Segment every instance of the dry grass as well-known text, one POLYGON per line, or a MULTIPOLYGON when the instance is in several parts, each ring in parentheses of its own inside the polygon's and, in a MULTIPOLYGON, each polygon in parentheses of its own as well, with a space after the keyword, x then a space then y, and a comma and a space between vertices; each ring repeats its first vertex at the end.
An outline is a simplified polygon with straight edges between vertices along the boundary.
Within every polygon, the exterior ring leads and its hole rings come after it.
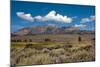
POLYGON ((28 43, 27 41, 27 43, 23 42, 25 43, 20 42, 22 43, 19 42, 19 43, 12 42, 11 49, 11 64, 14 65, 30 65, 45 64, 50 64, 65 63, 80 62, 85 62, 94 61, 95 59, 95 47, 93 43, 92 42, 91 37, 89 41, 89 39, 87 40, 88 41, 84 40, 80 42, 73 42, 75 43, 71 42, 74 40, 70 40, 70 42, 64 42, 66 41, 62 42, 62 41, 57 42, 59 41, 52 42, 54 41, 42 42, 32 42, 28 43))

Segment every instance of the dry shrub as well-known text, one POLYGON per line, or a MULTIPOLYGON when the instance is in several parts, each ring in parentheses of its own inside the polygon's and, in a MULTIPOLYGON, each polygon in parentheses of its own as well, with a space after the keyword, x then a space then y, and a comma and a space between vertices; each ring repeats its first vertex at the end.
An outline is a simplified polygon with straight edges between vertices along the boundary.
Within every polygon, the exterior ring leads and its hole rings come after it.
POLYGON ((34 48, 26 48, 28 49, 25 49, 19 53, 22 54, 23 54, 29 57, 33 55, 41 53, 41 51, 34 48))
POLYGON ((66 51, 62 48, 58 48, 60 49, 53 49, 50 54, 52 56, 58 56, 64 54, 66 51))
POLYGON ((74 48, 70 48, 66 49, 68 52, 73 53, 77 52, 79 48, 80 47, 72 47, 74 48))
POLYGON ((52 45, 50 44, 52 43, 47 42, 45 43, 50 45, 44 45, 44 43, 40 44, 34 44, 30 45, 28 44, 24 49, 22 48, 18 49, 20 48, 13 48, 11 51, 11 64, 14 65, 14 64, 19 65, 30 65, 34 64, 32 65, 41 64, 47 64, 60 63, 79 62, 94 61, 95 59, 95 54, 94 49, 92 45, 84 44, 76 44, 78 45, 74 44, 76 45, 70 44, 72 45, 63 43, 57 44, 59 43, 52 45))
POLYGON ((54 63, 52 61, 52 57, 48 54, 36 54, 38 55, 34 55, 30 58, 32 59, 32 64, 49 64, 54 63), (34 61, 33 62, 33 60, 34 60, 34 61))
POLYGON ((77 51, 76 53, 72 54, 73 55, 69 57, 72 59, 69 59, 73 62, 83 62, 90 61, 94 61, 95 59, 94 53, 90 52, 92 51, 88 52, 84 50, 81 51, 77 51))
POLYGON ((92 46, 93 45, 87 45, 80 47, 80 50, 83 50, 81 49, 85 50, 90 51, 88 50, 93 49, 92 46))
POLYGON ((43 51, 41 52, 45 53, 49 53, 51 51, 49 49, 45 48, 41 50, 43 51))
POLYGON ((66 60, 67 56, 65 55, 61 55, 59 56, 60 62, 61 63, 65 63, 67 59, 66 60))

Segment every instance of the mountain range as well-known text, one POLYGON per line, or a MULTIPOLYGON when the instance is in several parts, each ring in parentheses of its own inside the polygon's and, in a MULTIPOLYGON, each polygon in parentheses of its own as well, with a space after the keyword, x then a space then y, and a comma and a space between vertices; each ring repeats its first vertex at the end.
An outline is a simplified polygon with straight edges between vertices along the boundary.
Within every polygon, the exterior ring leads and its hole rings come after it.
MULTIPOLYGON (((79 31, 84 32, 80 30, 80 27, 76 27, 72 26, 73 27, 69 26, 71 27, 64 27, 50 26, 32 26, 34 27, 29 27, 20 29, 16 32, 10 33, 14 36, 22 36, 27 35, 40 34, 64 34, 71 33, 69 34, 73 33, 77 33, 81 32, 79 31)), ((94 32, 84 31, 86 33, 92 33, 94 32)))

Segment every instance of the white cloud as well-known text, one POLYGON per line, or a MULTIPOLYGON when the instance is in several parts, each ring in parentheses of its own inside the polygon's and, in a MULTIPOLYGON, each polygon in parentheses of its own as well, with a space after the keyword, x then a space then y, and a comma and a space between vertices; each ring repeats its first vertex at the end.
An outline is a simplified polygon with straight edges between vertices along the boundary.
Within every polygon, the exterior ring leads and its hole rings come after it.
POLYGON ((91 20, 94 21, 95 20, 95 16, 90 16, 91 20))
POLYGON ((53 21, 58 22, 71 23, 72 22, 72 18, 66 16, 60 15, 62 14, 57 14, 56 11, 50 11, 47 15, 43 16, 38 15, 40 16, 36 16, 33 18, 39 21, 53 21))
POLYGON ((81 21, 81 23, 89 22, 92 21, 88 18, 82 18, 81 21))
POLYGON ((17 12, 16 15, 21 18, 28 21, 33 22, 34 20, 34 18, 30 15, 32 14, 26 14, 23 12, 17 12))
POLYGON ((95 16, 91 16, 88 18, 82 18, 80 22, 83 23, 95 21, 95 16))
POLYGON ((33 18, 37 21, 44 21, 44 18, 43 17, 39 15, 40 16, 36 16, 33 18))
POLYGON ((86 27, 86 25, 82 24, 77 25, 79 24, 75 24, 74 27, 86 27))
POLYGON ((57 12, 53 10, 51 11, 46 15, 44 16, 39 15, 32 17, 31 14, 24 14, 24 12, 18 12, 16 13, 18 17, 19 17, 25 20, 33 22, 34 21, 43 21, 41 22, 48 21, 52 21, 66 23, 71 23, 72 22, 72 18, 70 17, 64 16, 60 14, 56 13, 57 12))

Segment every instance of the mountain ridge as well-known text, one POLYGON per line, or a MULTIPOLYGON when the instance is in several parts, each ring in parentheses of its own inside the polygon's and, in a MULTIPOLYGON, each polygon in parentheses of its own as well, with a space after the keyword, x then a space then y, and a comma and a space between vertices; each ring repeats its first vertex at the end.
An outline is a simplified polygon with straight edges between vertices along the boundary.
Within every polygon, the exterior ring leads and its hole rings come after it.
POLYGON ((94 33, 92 32, 93 31, 89 32, 85 30, 84 31, 80 30, 80 27, 74 27, 72 26, 68 27, 64 27, 50 26, 32 26, 34 27, 29 27, 20 29, 16 32, 12 33, 12 35, 19 36, 29 35, 38 34, 62 34, 73 33, 77 33, 81 32, 86 33, 94 33))

